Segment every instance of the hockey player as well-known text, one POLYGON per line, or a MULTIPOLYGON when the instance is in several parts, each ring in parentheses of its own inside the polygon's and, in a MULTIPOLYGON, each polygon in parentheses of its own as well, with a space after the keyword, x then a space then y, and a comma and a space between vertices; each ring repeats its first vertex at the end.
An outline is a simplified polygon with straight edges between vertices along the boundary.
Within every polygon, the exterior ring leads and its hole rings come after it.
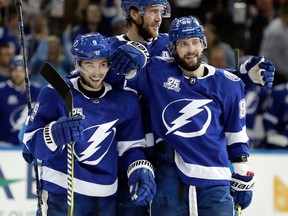
MULTIPOLYGON (((9 76, 8 80, 0 83, 0 123, 1 127, 0 132, 0 147, 18 146, 18 141, 17 136, 19 132, 27 117, 27 101, 25 87, 25 72, 23 62, 23 58, 20 54, 12 58, 9 65, 9 76)), ((30 83, 30 87, 31 99, 33 103, 35 101, 40 91, 40 87, 35 83, 30 83)))
POLYGON ((155 57, 150 60, 142 70, 137 73, 135 77, 128 73, 126 84, 128 88, 133 89, 143 96, 151 114, 151 126, 156 138, 156 149, 157 167, 155 173, 157 189, 156 195, 152 203, 152 215, 178 216, 182 215, 217 216, 233 216, 234 208, 240 205, 244 210, 251 203, 253 186, 255 181, 254 174, 248 171, 248 144, 249 140, 246 133, 245 118, 245 104, 244 85, 238 77, 222 69, 215 68, 201 61, 203 49, 207 46, 203 28, 192 16, 177 18, 171 23, 169 32, 170 46, 174 59, 168 59, 155 57), (229 166, 231 160, 234 170, 232 175, 229 166))
MULTIPOLYGON (((159 33, 159 28, 162 22, 162 18, 170 17, 171 12, 170 3, 166 0, 121 0, 121 5, 123 13, 127 20, 129 26, 127 34, 108 38, 108 41, 111 45, 113 51, 109 61, 111 62, 110 71, 106 77, 106 81, 116 86, 116 83, 121 85, 124 79, 120 76, 115 76, 114 71, 120 74, 126 74, 130 71, 136 68, 141 69, 148 59, 156 56, 165 57, 170 57, 169 51, 167 48, 169 41, 168 34, 159 33), (142 58, 137 55, 139 51, 145 54, 147 58, 142 58)), ((253 57, 245 62, 236 72, 242 77, 248 87, 256 83, 271 89, 273 83, 274 69, 272 63, 261 57, 253 57)), ((128 189, 125 186, 125 181, 126 174, 124 174, 119 177, 120 181, 119 190, 121 194, 118 207, 122 216, 147 215, 147 208, 133 205, 129 205, 130 197, 128 189)), ((148 155, 151 161, 154 160, 151 149, 150 147, 154 145, 154 137, 149 127, 150 123, 146 120, 150 118, 149 113, 146 109, 145 103, 143 103, 142 109, 144 114, 145 126, 145 135, 147 142, 148 155)), ((236 70, 230 70, 234 72, 236 70)))
MULTIPOLYGON (((113 51, 109 61, 111 62, 110 71, 113 73, 108 73, 106 78, 107 82, 114 84, 119 83, 124 80, 122 76, 115 76, 114 70, 119 74, 126 74, 130 71, 136 68, 139 69, 143 67, 149 58, 156 56, 165 57, 170 57, 169 51, 167 48, 169 41, 168 34, 159 33, 159 28, 162 22, 163 17, 170 17, 171 12, 170 3, 166 0, 121 0, 121 5, 123 14, 126 18, 129 26, 127 34, 108 38, 108 41, 111 45, 113 51), (142 58, 137 55, 139 51, 145 54, 147 58, 142 58), (148 52, 145 51, 147 48, 148 52)), ((254 57, 244 62, 237 72, 244 80, 247 86, 256 85, 253 82, 266 87, 271 88, 273 83, 274 69, 272 63, 261 57, 254 57)), ((128 190, 125 186, 125 183, 120 183, 119 192, 122 194, 119 203, 119 209, 122 215, 147 215, 147 209, 133 205, 129 205, 130 198, 128 190)), ((146 112, 145 103, 142 108, 144 115, 146 133, 147 147, 154 146, 154 140, 153 135, 149 127, 150 123, 146 119, 150 119, 149 112, 146 112)), ((150 155, 150 147, 147 153, 150 155)), ((150 161, 154 161, 153 157, 151 157, 150 161)), ((124 177, 123 182, 125 182, 125 174, 124 177)))
POLYGON ((74 100, 73 117, 67 117, 64 102, 56 91, 49 85, 43 88, 31 115, 24 136, 23 141, 34 156, 42 161, 41 185, 43 190, 42 197, 44 201, 44 215, 52 216, 67 215, 67 152, 66 143, 75 142, 73 151, 76 158, 74 162, 74 216, 103 215, 116 216, 117 173, 119 156, 122 169, 127 172, 129 186, 133 203, 137 205, 147 205, 155 195, 156 190, 152 165, 146 160, 143 151, 145 142, 141 118, 139 118, 140 110, 139 102, 134 93, 120 90, 114 90, 110 85, 103 81, 108 70, 108 57, 110 53, 110 46, 100 34, 96 33, 77 36, 71 49, 71 53, 75 60, 75 67, 80 75, 66 80, 71 89, 74 100))
MULTIPOLYGON (((125 35, 119 35, 108 38, 108 41, 111 45, 113 51, 109 61, 111 62, 110 71, 114 70, 121 74, 125 74, 136 68, 141 69, 139 68, 144 64, 134 51, 135 48, 141 50, 143 44, 148 51, 150 57, 157 56, 170 57, 167 47, 169 43, 168 35, 163 33, 159 33, 159 29, 162 22, 162 18, 170 17, 171 13, 171 9, 168 0, 121 0, 121 5, 123 14, 126 18, 129 26, 128 31, 125 35)), ((244 63, 237 70, 229 69, 230 72, 236 73, 245 83, 245 88, 248 88, 257 84, 267 88, 271 88, 273 84, 274 74, 274 68, 271 62, 261 57, 253 57, 244 63), (257 67, 247 68, 246 63, 250 62, 257 67)), ((109 73, 106 78, 109 83, 122 83, 119 81, 120 77, 114 76, 115 73, 109 73)))

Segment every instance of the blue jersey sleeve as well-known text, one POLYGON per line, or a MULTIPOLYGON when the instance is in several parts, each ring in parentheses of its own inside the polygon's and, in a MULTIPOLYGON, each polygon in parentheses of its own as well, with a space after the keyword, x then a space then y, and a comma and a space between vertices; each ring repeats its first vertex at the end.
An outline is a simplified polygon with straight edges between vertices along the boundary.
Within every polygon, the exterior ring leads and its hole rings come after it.
POLYGON ((222 83, 223 87, 226 93, 223 98, 223 116, 225 132, 228 148, 228 152, 229 158, 232 162, 236 158, 244 155, 249 156, 248 149, 249 139, 246 132, 246 111, 245 100, 244 85, 240 79, 235 75, 231 74, 225 70, 223 79, 227 82, 222 83))
POLYGON ((57 120, 62 116, 66 115, 65 105, 63 100, 60 96, 55 90, 50 87, 44 87, 40 93, 38 97, 32 112, 29 119, 26 131, 24 134, 23 142, 27 145, 29 149, 37 158, 41 160, 45 160, 49 159, 53 157, 59 153, 58 151, 52 152, 46 145, 43 136, 43 130, 45 126, 53 121, 57 120))

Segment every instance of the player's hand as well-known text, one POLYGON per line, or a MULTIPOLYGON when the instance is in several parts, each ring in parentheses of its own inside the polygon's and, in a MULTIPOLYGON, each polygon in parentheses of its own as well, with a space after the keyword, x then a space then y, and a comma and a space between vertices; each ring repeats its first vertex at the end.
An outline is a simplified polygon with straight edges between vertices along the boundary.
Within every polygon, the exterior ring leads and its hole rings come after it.
POLYGON ((232 180, 230 192, 231 196, 233 197, 235 209, 239 205, 244 209, 248 207, 252 201, 253 189, 255 181, 254 173, 252 172, 248 172, 246 176, 238 175, 240 174, 234 173, 232 175, 232 180))
POLYGON ((109 70, 109 72, 118 75, 122 76, 126 76, 127 79, 132 78, 136 75, 135 71, 140 71, 146 64, 149 58, 149 53, 145 46, 142 44, 138 42, 134 41, 129 41, 129 42, 125 44, 118 47, 112 54, 109 58, 110 65, 109 70))
POLYGON ((149 203, 154 197, 156 193, 156 185, 154 179, 154 173, 152 167, 151 169, 152 165, 147 161, 136 161, 129 167, 133 167, 128 172, 128 184, 132 202, 137 205, 144 206, 144 205, 148 205, 149 203), (141 162, 148 163, 149 163, 149 166, 141 164, 140 165, 141 162), (139 165, 136 164, 139 163, 139 165))
POLYGON ((22 144, 22 156, 27 163, 30 164, 33 162, 34 158, 32 154, 26 146, 25 144, 22 144))
POLYGON ((243 75, 248 74, 249 78, 253 81, 253 83, 261 85, 265 87, 266 88, 272 88, 273 84, 275 68, 272 62, 267 60, 262 56, 254 56, 249 59, 242 64, 241 63, 240 70, 240 76, 244 82, 246 84, 244 78, 243 80, 243 75))
POLYGON ((62 146, 72 142, 77 142, 81 140, 82 138, 83 131, 86 123, 86 119, 79 115, 75 115, 77 116, 69 117, 63 116, 56 121, 51 123, 44 128, 44 137, 47 147, 54 151, 56 150, 58 146, 62 146))

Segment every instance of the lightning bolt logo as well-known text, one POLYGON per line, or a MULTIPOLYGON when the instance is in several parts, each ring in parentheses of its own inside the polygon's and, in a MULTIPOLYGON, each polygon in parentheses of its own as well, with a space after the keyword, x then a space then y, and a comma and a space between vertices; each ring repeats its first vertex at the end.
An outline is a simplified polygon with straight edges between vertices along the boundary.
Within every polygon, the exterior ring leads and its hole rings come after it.
MULTIPOLYGON (((109 150, 112 143, 112 141, 111 140, 110 144, 107 149, 97 160, 91 161, 85 160, 88 159, 90 157, 102 147, 100 146, 99 146, 111 133, 113 130, 115 133, 115 129, 110 130, 115 124, 118 120, 118 119, 101 125, 93 126, 94 127, 98 127, 96 131, 93 134, 88 141, 88 142, 92 142, 91 143, 84 151, 79 154, 82 156, 78 157, 76 156, 79 162, 80 161, 81 161, 86 164, 92 165, 96 165, 99 163, 109 150)), ((85 129, 87 130, 93 128, 91 127, 89 128, 85 129)))
POLYGON ((184 100, 179 100, 171 103, 164 109, 162 116, 163 121, 167 129, 167 131, 166 135, 174 131, 174 134, 184 137, 188 137, 186 138, 193 137, 203 135, 206 131, 211 121, 211 117, 212 115, 210 109, 206 106, 204 106, 212 101, 213 100, 193 100, 178 112, 183 115, 181 115, 173 121, 170 123, 174 126, 170 127, 165 121, 164 116, 165 111, 172 103, 176 103, 184 100), (201 130, 188 133, 181 132, 176 130, 189 123, 192 122, 191 117, 192 117, 198 114, 203 111, 204 109, 208 113, 208 117, 201 130))

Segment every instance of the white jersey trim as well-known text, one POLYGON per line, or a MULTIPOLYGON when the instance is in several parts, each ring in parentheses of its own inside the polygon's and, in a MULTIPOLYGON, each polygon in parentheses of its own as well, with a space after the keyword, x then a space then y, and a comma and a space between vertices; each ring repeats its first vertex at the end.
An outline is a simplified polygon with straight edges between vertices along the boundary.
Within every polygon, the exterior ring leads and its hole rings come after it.
POLYGON ((124 153, 125 152, 129 149, 136 147, 144 147, 142 148, 146 147, 147 143, 146 145, 146 141, 143 137, 143 139, 130 141, 120 141, 117 143, 118 155, 118 156, 122 156, 124 153))
MULTIPOLYGON (((98 197, 105 197, 110 196, 116 193, 117 189, 118 182, 117 178, 113 184, 105 185, 88 182, 75 178, 74 179, 74 191, 77 193, 82 194, 87 196, 98 197)), ((43 166, 42 169, 42 179, 57 185, 63 188, 67 188, 67 176, 66 174, 53 169, 45 166, 43 166)))
POLYGON ((244 126, 241 131, 237 132, 226 132, 225 134, 227 142, 227 145, 231 145, 235 143, 247 143, 249 141, 249 137, 247 136, 246 127, 247 126, 244 126))
POLYGON ((207 167, 200 165, 186 163, 179 154, 175 151, 175 162, 178 168, 187 176, 193 178, 203 179, 210 180, 231 180, 231 172, 229 168, 227 167, 207 167))

